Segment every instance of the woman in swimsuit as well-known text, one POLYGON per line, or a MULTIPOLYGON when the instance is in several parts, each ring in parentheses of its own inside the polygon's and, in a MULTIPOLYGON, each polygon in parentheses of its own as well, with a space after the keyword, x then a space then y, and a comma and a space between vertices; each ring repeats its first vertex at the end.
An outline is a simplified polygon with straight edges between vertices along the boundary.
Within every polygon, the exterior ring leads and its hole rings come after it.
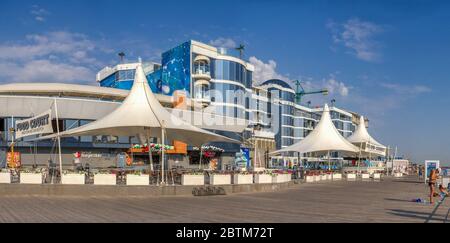
POLYGON ((434 202, 434 198, 436 182, 438 178, 437 170, 436 169, 432 169, 430 173, 429 181, 430 195, 430 203, 433 204, 434 202))

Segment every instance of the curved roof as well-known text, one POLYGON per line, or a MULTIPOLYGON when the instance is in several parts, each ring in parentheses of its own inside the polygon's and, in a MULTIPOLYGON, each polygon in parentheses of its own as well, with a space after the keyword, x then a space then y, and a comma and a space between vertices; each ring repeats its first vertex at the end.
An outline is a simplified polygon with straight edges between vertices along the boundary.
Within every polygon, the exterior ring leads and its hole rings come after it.
MULTIPOLYGON (((117 101, 124 100, 128 95, 130 91, 122 89, 104 87, 89 85, 70 84, 62 83, 12 83, 8 84, 0 84, 0 95, 23 95, 38 96, 42 95, 51 96, 78 97, 83 97, 99 99, 107 99, 117 101)), ((160 102, 169 104, 173 102, 172 97, 160 94, 154 94, 160 102)), ((185 100, 189 106, 196 106, 200 107, 202 105, 189 98, 185 100)))
POLYGON ((323 111, 322 117, 318 124, 310 134, 302 140, 288 147, 282 149, 273 153, 292 152, 298 152, 303 153, 316 152, 337 151, 352 152, 356 153, 360 150, 344 138, 335 127, 331 119, 330 110, 327 104, 325 104, 323 111))
POLYGON ((365 125, 365 121, 363 116, 360 116, 360 122, 357 128, 353 134, 349 137, 346 139, 350 142, 354 144, 357 143, 367 143, 381 147, 386 147, 375 140, 375 139, 371 137, 371 136, 368 132, 365 125))
POLYGON ((282 87, 292 89, 292 87, 286 82, 282 80, 278 79, 272 79, 268 80, 262 83, 262 85, 275 84, 282 86, 282 87))
POLYGON ((67 96, 88 97, 103 98, 120 99, 124 99, 128 95, 129 91, 120 89, 103 87, 96 86, 90 85, 68 84, 64 83, 12 83, 8 84, 4 84, 0 85, 0 94, 14 94, 37 95, 63 95, 67 96))

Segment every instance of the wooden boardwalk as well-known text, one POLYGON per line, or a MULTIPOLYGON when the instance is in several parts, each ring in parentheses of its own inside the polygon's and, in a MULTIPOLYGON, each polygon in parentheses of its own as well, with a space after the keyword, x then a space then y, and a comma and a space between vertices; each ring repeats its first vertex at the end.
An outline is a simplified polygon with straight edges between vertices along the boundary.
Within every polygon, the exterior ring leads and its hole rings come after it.
MULTIPOLYGON (((327 182, 315 184, 302 184, 289 189, 276 192, 240 194, 221 196, 200 197, 184 196, 160 197, 135 197, 105 196, 101 197, 37 196, 24 195, 18 196, 0 196, 0 222, 330 222, 424 222, 433 210, 433 206, 409 202, 414 198, 426 198, 427 190, 426 186, 413 177, 398 179, 389 179, 379 182, 327 182)), ((450 204, 447 199, 439 208, 431 222, 443 222, 447 216, 450 204)))

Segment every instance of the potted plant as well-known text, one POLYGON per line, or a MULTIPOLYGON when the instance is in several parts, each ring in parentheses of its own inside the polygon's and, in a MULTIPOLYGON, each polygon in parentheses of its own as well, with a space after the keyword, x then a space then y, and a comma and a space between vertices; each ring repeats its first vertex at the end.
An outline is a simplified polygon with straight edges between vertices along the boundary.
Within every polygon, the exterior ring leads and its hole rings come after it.
POLYGON ((116 185, 117 182, 116 175, 109 172, 103 171, 105 172, 99 172, 94 174, 94 185, 116 185))
POLYGON ((332 176, 332 180, 341 180, 342 178, 342 174, 340 173, 333 173, 332 176))
POLYGON ((277 171, 274 174, 273 178, 272 176, 272 183, 285 183, 291 181, 291 173, 290 173, 287 171, 277 171))
POLYGON ((4 170, 0 169, 0 183, 9 184, 11 183, 11 175, 9 170, 4 170))
POLYGON ((189 172, 191 173, 186 173, 182 175, 181 182, 182 185, 203 185, 205 184, 205 180, 203 172, 189 172))
POLYGON ((210 181, 210 185, 227 185, 231 184, 231 174, 230 174, 226 172, 212 172, 209 177, 210 181))
POLYGON ((64 171, 61 177, 61 184, 74 185, 81 185, 85 184, 85 172, 74 172, 64 171))
POLYGON ((315 182, 315 178, 314 174, 309 171, 308 171, 305 176, 305 179, 307 183, 315 182))
POLYGON ((150 178, 149 174, 142 173, 141 171, 135 171, 137 172, 127 174, 126 177, 126 185, 131 185, 138 186, 136 185, 144 186, 148 186, 150 183, 150 178))
POLYGON ((233 184, 253 184, 253 174, 249 174, 251 173, 244 171, 246 172, 235 173, 233 176, 233 184))
POLYGON ((272 183, 272 177, 273 173, 270 171, 264 171, 254 174, 254 182, 257 184, 261 184, 272 183))
POLYGON ((29 170, 25 169, 25 170, 20 171, 20 183, 25 184, 42 184, 42 171, 40 170, 29 170))
POLYGON ((366 180, 370 179, 370 174, 368 173, 363 173, 362 172, 361 177, 363 180, 366 180))
POLYGON ((372 174, 372 178, 376 180, 382 179, 381 178, 381 174, 376 172, 372 174))
POLYGON ((350 172, 346 174, 346 179, 349 180, 356 180, 356 173, 352 172, 350 172))

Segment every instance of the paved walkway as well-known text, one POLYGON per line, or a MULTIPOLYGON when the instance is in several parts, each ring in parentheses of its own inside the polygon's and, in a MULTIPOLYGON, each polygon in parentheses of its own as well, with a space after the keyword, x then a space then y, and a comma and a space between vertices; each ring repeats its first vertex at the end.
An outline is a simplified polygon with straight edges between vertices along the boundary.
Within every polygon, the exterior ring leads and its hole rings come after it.
MULTIPOLYGON (((424 222, 433 210, 433 206, 409 202, 414 198, 425 198, 427 193, 427 187, 412 176, 400 179, 387 179, 381 182, 327 182, 315 184, 304 184, 282 191, 266 193, 236 194, 224 196, 194 197, 190 196, 164 197, 92 197, 88 198, 76 197, 10 196, 0 196, 0 222, 424 222)), ((439 208, 433 218, 432 222, 444 222, 450 207, 450 201, 448 198, 439 208)))

